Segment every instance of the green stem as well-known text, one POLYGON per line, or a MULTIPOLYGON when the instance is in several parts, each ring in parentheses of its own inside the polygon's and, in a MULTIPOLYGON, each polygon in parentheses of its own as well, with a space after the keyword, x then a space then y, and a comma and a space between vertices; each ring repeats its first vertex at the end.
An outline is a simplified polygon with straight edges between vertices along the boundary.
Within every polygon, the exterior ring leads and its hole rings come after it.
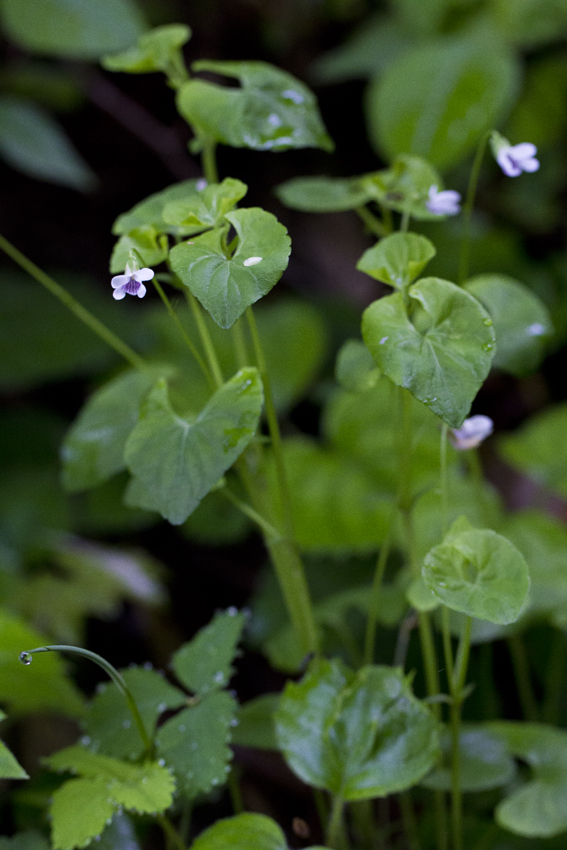
POLYGON ((141 357, 72 296, 69 292, 26 257, 6 239, 0 235, 0 248, 9 256, 23 269, 43 286, 62 303, 81 321, 106 343, 135 368, 144 370, 148 367, 141 357))
POLYGON ((281 534, 274 526, 257 511, 239 498, 226 486, 219 489, 219 492, 240 510, 244 514, 255 523, 259 526, 267 538, 277 540, 281 539, 281 534))
POLYGON ((448 481, 447 458, 447 438, 448 428, 447 424, 443 421, 441 430, 440 453, 440 477, 441 499, 442 536, 445 537, 448 526, 449 511, 448 506, 449 502, 448 497, 448 481))
POLYGON ((204 176, 208 183, 218 183, 218 172, 216 162, 216 142, 209 138, 203 137, 202 140, 202 163, 204 176))
POLYGON ((449 610, 446 606, 442 606, 441 615, 441 620, 443 647, 446 669, 446 673, 449 685, 449 691, 451 688, 451 684, 454 674, 453 657, 451 641, 450 620, 450 614, 449 610))
POLYGON ((33 654, 52 651, 77 654, 94 662, 106 672, 116 685, 125 698, 142 740, 147 753, 151 754, 153 750, 153 744, 147 732, 138 708, 124 679, 117 669, 101 656, 89 650, 69 645, 48 645, 21 652, 19 657, 21 662, 27 665, 31 663, 33 654))
POLYGON ((372 664, 374 655, 374 650, 380 603, 380 599, 382 586, 385 570, 391 547, 394 521, 398 506, 396 505, 390 521, 389 529, 380 549, 375 569, 371 593, 365 639, 364 658, 364 664, 372 664))
POLYGON ((228 777, 228 788, 234 814, 239 814, 243 812, 244 808, 240 786, 234 769, 233 767, 228 777))
POLYGON ((159 283, 154 276, 153 283, 169 314, 179 331, 183 339, 193 355, 210 385, 214 388, 214 382, 210 371, 182 324, 173 307, 170 300, 159 283))
POLYGON ((233 337, 234 347, 238 367, 241 369, 248 365, 249 359, 245 338, 244 337, 242 320, 238 319, 234 324, 231 329, 233 337))
POLYGON ((219 388, 224 382, 222 373, 216 352, 205 321, 200 304, 194 295, 188 290, 186 290, 186 296, 194 317, 197 327, 215 384, 219 388))
POLYGON ((387 235, 387 230, 379 219, 365 206, 360 206, 355 209, 356 213, 364 223, 367 230, 377 236, 379 239, 387 235))
POLYGON ((326 846, 338 850, 342 846, 343 826, 343 817, 344 801, 341 795, 334 795, 332 805, 330 818, 325 841, 326 846))
POLYGON ((463 693, 466 677, 471 641, 472 617, 467 616, 464 622, 457 653, 453 675, 450 681, 451 694, 452 698, 450 716, 451 738, 452 743, 451 766, 451 803, 453 850, 463 850, 462 795, 460 776, 460 753, 459 744, 463 693))
POLYGON ((528 721, 533 722, 537 722, 539 718, 539 713, 536 699, 533 691, 525 645, 520 635, 510 635, 507 640, 508 647, 511 654, 515 677, 524 717, 528 721))
POLYGON ((175 850, 186 850, 185 844, 175 829, 166 815, 160 813, 156 815, 156 819, 167 838, 171 846, 175 848, 175 850))
POLYGON ((480 141, 478 146, 471 170, 463 212, 463 228, 461 240, 458 273, 458 282, 461 286, 466 280, 469 273, 470 251, 470 235, 473 207, 477 189, 480 170, 487 142, 490 137, 490 132, 486 132, 480 141))

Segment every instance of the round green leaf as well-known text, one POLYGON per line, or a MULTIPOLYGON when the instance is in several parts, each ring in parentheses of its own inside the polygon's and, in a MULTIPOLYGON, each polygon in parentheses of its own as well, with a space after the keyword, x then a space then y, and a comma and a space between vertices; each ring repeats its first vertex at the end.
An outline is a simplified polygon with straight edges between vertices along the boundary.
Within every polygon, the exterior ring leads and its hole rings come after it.
POLYGON ((335 374, 337 381, 344 389, 353 392, 365 391, 375 386, 379 379, 381 374, 368 349, 361 340, 348 339, 341 347, 337 355, 335 374))
POLYGON ((426 157, 434 166, 444 170, 458 163, 476 144, 484 132, 497 125, 511 104, 518 86, 518 66, 513 56, 500 41, 483 33, 444 39, 433 43, 407 50, 370 87, 367 97, 367 116, 370 138, 376 149, 391 159, 401 151, 426 157))
POLYGON ((523 284, 505 275, 487 274, 478 276, 465 283, 465 289, 478 299, 486 309, 493 320, 497 346, 493 365, 520 377, 535 370, 543 358, 546 340, 554 332, 550 315, 544 303, 523 284))
POLYGON ((373 200, 377 201, 380 205, 400 213, 407 214, 418 220, 439 220, 439 216, 429 211, 426 204, 429 199, 430 186, 437 186, 439 190, 444 187, 439 174, 427 160, 407 154, 399 154, 394 160, 390 168, 364 175, 359 179, 373 200))
POLYGON ((297 775, 311 785, 339 794, 346 800, 368 799, 406 789, 417 783, 434 764, 438 754, 438 735, 436 722, 427 708, 413 696, 407 679, 400 669, 380 666, 364 667, 354 674, 335 661, 316 661, 299 683, 287 683, 276 716, 277 735, 286 761, 297 775))
MULTIPOLYGON (((459 737, 460 771, 460 787, 463 792, 475 792, 492 789, 508 784, 514 777, 516 771, 514 762, 501 738, 484 725, 462 724, 459 737)), ((451 754, 452 750, 451 737, 448 731, 441 736, 442 762, 420 784, 430 789, 450 792, 452 787, 451 754)))
POLYGON ((471 529, 449 534, 442 543, 432 549, 426 557, 422 569, 422 576, 425 583, 447 607, 465 614, 502 625, 514 622, 518 619, 526 602, 530 584, 527 565, 524 558, 512 543, 492 530, 484 529, 471 529))
POLYGON ((270 818, 264 815, 251 813, 242 813, 233 817, 219 820, 212 826, 199 835, 191 846, 191 850, 237 850, 287 850, 287 843, 281 828, 270 818))
POLYGON ((411 286, 407 291, 409 310, 405 306, 403 293, 396 293, 373 302, 364 312, 362 322, 362 335, 377 364, 394 383, 407 389, 452 427, 459 427, 469 412, 472 402, 490 369, 494 344, 494 333, 491 319, 477 300, 452 283, 438 278, 424 278, 411 286))
POLYGON ((240 88, 227 87, 193 78, 180 88, 177 99, 178 112, 194 127, 198 134, 235 147, 244 147, 260 150, 282 151, 291 148, 318 147, 331 152, 334 146, 323 125, 314 96, 310 89, 290 74, 264 62, 199 61, 192 64, 193 71, 210 71, 240 80, 240 88))
POLYGON ((436 252, 433 244, 426 237, 412 233, 394 233, 383 238, 373 247, 365 251, 357 264, 356 268, 385 283, 397 289, 403 289, 417 277, 429 261, 434 257, 436 252))
POLYGON ((342 178, 334 178, 322 176, 294 178, 276 187, 275 194, 284 205, 291 208, 309 212, 335 212, 353 209, 364 205, 374 198, 371 192, 362 184, 362 177, 342 178))
POLYGON ((263 401, 262 385, 257 369, 247 368, 240 371, 214 394, 197 417, 191 422, 177 415, 170 405, 166 382, 160 379, 142 406, 138 423, 131 433, 126 444, 125 459, 135 478, 129 494, 130 503, 151 510, 157 510, 173 524, 181 524, 236 460, 254 436, 259 419, 263 401))
POLYGON ((95 59, 105 53, 123 49, 135 42, 144 28, 144 21, 137 3, 126 0, 30 0, 2 0, 0 7, 3 25, 9 37, 27 50, 51 55, 71 57, 79 59, 95 59))
POLYGON ((548 838, 567 830, 567 809, 565 802, 567 795, 567 731, 540 724, 501 721, 485 724, 485 728, 497 735, 504 741, 510 753, 527 762, 533 771, 533 779, 515 790, 498 805, 495 813, 497 822, 506 829, 517 834, 534 838, 548 838))
POLYGON ((114 223, 112 232, 118 235, 131 233, 135 229, 152 226, 160 233, 170 233, 174 235, 187 235, 204 229, 200 224, 186 230, 175 225, 168 224, 163 217, 164 208, 172 201, 182 201, 199 206, 201 202, 198 187, 200 181, 193 179, 180 182, 167 187, 159 192, 153 194, 137 204, 132 209, 118 217, 114 223))
POLYGON ((273 215, 259 208, 249 208, 227 213, 225 217, 236 230, 238 244, 229 258, 222 243, 226 233, 220 228, 210 231, 174 247, 170 253, 171 266, 181 280, 200 301, 221 328, 230 328, 247 308, 269 292, 280 278, 287 265, 290 252, 290 240, 286 230, 273 215))
POLYGON ((227 178, 220 183, 214 183, 206 185, 198 190, 196 194, 190 195, 185 198, 175 199, 165 204, 163 211, 164 221, 168 224, 177 226, 181 232, 189 232, 197 227, 201 229, 212 227, 220 223, 224 216, 235 207, 238 202, 246 195, 248 187, 239 180, 232 178, 227 178))

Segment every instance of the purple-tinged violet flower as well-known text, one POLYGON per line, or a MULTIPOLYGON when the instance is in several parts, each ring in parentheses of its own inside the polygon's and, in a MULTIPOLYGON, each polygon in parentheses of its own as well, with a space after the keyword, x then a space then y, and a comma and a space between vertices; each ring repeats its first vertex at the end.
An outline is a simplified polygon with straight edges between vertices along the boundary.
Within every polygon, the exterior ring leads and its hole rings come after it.
POLYGON ((131 267, 130 263, 127 263, 124 274, 115 276, 111 280, 111 285, 114 290, 113 295, 114 299, 121 300, 128 294, 142 298, 145 296, 147 290, 142 281, 149 281, 154 277, 154 273, 150 268, 135 269, 131 267))
POLYGON ((493 432, 494 425, 492 419, 484 415, 476 415, 465 420, 460 428, 456 429, 450 429, 450 438, 453 445, 457 450, 467 450, 478 447, 482 441, 493 432))
POLYGON ((535 157, 537 149, 535 145, 529 142, 525 142, 512 146, 508 140, 494 130, 491 135, 490 142, 494 157, 502 170, 507 176, 514 177, 518 176, 523 172, 527 172, 531 173, 536 171, 540 168, 540 163, 535 157))
POLYGON ((428 196, 428 200, 424 203, 428 211, 435 215, 454 215, 460 213, 460 206, 461 196, 459 192, 451 190, 438 191, 437 185, 432 185, 429 189, 428 196))

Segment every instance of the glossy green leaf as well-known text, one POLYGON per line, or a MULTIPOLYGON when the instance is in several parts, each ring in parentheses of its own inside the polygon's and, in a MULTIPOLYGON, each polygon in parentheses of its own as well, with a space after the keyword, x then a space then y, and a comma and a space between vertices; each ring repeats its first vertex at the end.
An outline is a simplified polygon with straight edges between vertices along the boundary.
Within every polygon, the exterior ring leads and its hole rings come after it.
POLYGON ((205 831, 201 833, 191 846, 191 850, 225 850, 229 848, 236 850, 287 850, 287 843, 283 832, 276 822, 264 815, 252 813, 242 813, 233 817, 219 820, 205 831))
POLYGON ((114 813, 122 808, 142 814, 162 812, 172 804, 175 782, 167 768, 155 762, 134 764, 94 753, 79 746, 71 746, 52 755, 44 761, 52 770, 76 774, 80 777, 68 780, 54 793, 50 811, 52 823, 52 839, 55 850, 71 850, 75 847, 83 847, 93 838, 101 833, 114 813))
POLYGON ((83 710, 83 699, 80 693, 65 675, 63 660, 55 653, 47 653, 35 659, 33 665, 25 666, 19 662, 19 654, 24 650, 43 645, 47 642, 45 635, 27 625, 20 618, 0 609, 0 645, 2 649, 0 656, 0 701, 9 705, 11 715, 37 711, 58 712, 74 717, 80 716, 83 710))
POLYGON ((348 339, 341 347, 337 355, 335 370, 335 376, 339 384, 348 391, 359 392, 373 388, 379 380, 381 373, 368 349, 361 340, 348 339))
POLYGON ((178 93, 177 104, 180 113, 199 134, 228 145, 263 150, 281 151, 291 148, 318 147, 331 152, 334 146, 323 125, 314 96, 310 89, 290 74, 264 62, 199 61, 192 64, 193 71, 209 71, 240 80, 240 87, 227 87, 195 78, 184 84, 178 93))
POLYGON ((492 365, 516 376, 521 377, 537 368, 544 355, 546 341, 553 332, 553 325, 548 311, 541 299, 521 283, 505 275, 486 274, 477 276, 466 283, 464 288, 481 302, 493 320, 496 337, 496 351, 492 365))
POLYGON ((238 724, 233 730, 232 741, 234 745, 264 749, 277 749, 278 745, 275 731, 274 714, 279 704, 280 693, 269 693, 252 699, 240 705, 237 716, 238 724))
MULTIPOLYGON (((292 506, 295 535, 300 548, 312 552, 364 552, 376 549, 385 536, 391 515, 390 496, 375 483, 365 470, 334 451, 320 447, 316 443, 305 438, 293 438, 283 442, 284 457, 290 488, 294 495, 292 506)), ((268 483, 275 500, 278 492, 276 469, 271 457, 267 470, 268 483)))
POLYGON ((164 220, 167 224, 176 226, 179 230, 186 232, 196 228, 203 229, 216 226, 236 205, 247 193, 248 187, 239 180, 232 178, 227 178, 221 182, 206 185, 194 195, 183 199, 169 201, 164 207, 163 213, 164 220))
POLYGON ((136 252, 141 266, 151 267, 160 264, 168 257, 168 247, 167 238, 159 234, 155 227, 150 225, 141 227, 121 236, 115 245, 110 259, 110 273, 115 274, 122 273, 125 269, 132 251, 136 252))
POLYGON ((273 215, 259 208, 249 208, 227 213, 225 217, 237 233, 237 247, 229 256, 223 243, 226 233, 223 229, 212 230, 174 247, 169 254, 173 270, 181 280, 200 301, 220 327, 229 329, 248 307, 270 291, 280 278, 287 266, 290 252, 290 240, 286 230, 273 215))
POLYGON ((97 850, 141 850, 141 844, 136 832, 132 817, 124 813, 116 812, 113 817, 111 823, 107 825, 102 833, 95 838, 97 850))
POLYGON ((508 624, 518 619, 526 603, 530 585, 528 569, 524 558, 514 545, 504 537, 489 529, 472 529, 467 521, 456 520, 442 543, 434 547, 425 558, 422 569, 422 577, 427 587, 436 594, 445 605, 453 610, 498 624, 508 624))
POLYGON ((564 403, 546 408, 540 413, 532 417, 517 431, 501 438, 498 444, 503 456, 510 464, 542 485, 548 487, 563 496, 567 495, 567 444, 564 437, 567 432, 567 404, 564 403))
POLYGON ((177 415, 171 407, 165 381, 160 380, 143 403, 139 420, 126 443, 125 458, 130 470, 139 483, 138 490, 130 490, 130 503, 149 509, 157 510, 173 524, 181 524, 236 460, 254 436, 262 409, 263 395, 260 377, 256 369, 248 368, 242 370, 217 390, 196 418, 189 421, 177 415))
POLYGON ((485 32, 445 39, 405 51, 371 86, 367 94, 367 118, 370 137, 375 148, 391 159, 400 151, 424 157, 441 170, 456 164, 473 149, 484 132, 497 125, 511 105, 518 86, 518 66, 513 56, 497 38, 490 38, 485 32))
MULTIPOLYGON (((181 232, 177 226, 170 225, 163 219, 163 212, 166 205, 174 201, 187 201, 200 205, 199 189, 196 187, 204 185, 202 180, 190 179, 173 184, 139 202, 127 212, 120 215, 113 224, 113 234, 126 234, 143 227, 154 226, 159 233, 170 233, 174 235, 184 235, 185 231, 181 232)), ((196 232, 203 228, 190 229, 189 233, 196 232)))
MULTIPOLYGON (((108 684, 104 683, 98 688, 95 696, 87 711, 82 723, 85 734, 82 743, 94 751, 118 758, 137 759, 143 754, 144 746, 124 696, 113 683, 108 684)), ((123 676, 138 708, 148 735, 153 738, 159 716, 168 709, 176 708, 185 702, 186 696, 183 692, 173 686, 155 671, 141 667, 133 667, 122 672, 123 676)))
POLYGON ((237 702, 226 691, 218 691, 208 695, 196 704, 184 709, 166 722, 159 728, 156 739, 158 756, 164 759, 167 765, 173 769, 178 783, 179 789, 187 798, 192 799, 226 782, 232 753, 229 745, 231 738, 231 728, 235 720, 237 702))
POLYGON ((502 827, 515 833, 533 838, 548 838, 567 830, 567 810, 565 803, 567 792, 567 731, 540 724, 501 721, 486 724, 487 729, 500 737, 505 743, 510 753, 527 763, 533 771, 533 779, 517 788, 498 805, 495 812, 496 820, 502 827))
POLYGON ((223 612, 217 613, 209 624, 198 632, 190 641, 178 649, 172 657, 171 664, 176 676, 188 689, 201 696, 220 689, 227 685, 233 673, 232 664, 245 622, 244 612, 238 612, 236 608, 230 608, 223 612))
POLYGON ((366 250, 356 265, 357 269, 397 289, 403 289, 416 278, 427 264, 436 255, 435 247, 428 239, 420 235, 412 233, 396 233, 386 236, 371 248, 366 250))
POLYGON ((95 175, 76 150, 61 127, 51 115, 41 107, 31 101, 11 95, 1 95, 0 100, 0 154, 6 162, 29 176, 83 191, 93 189, 97 181, 95 175))
MULTIPOLYGON (((29 777, 25 770, 21 767, 14 756, 2 741, 0 741, 0 779, 27 779, 29 777)), ((0 709, 0 722, 6 718, 6 714, 0 709)))
POLYGON ((494 345, 494 333, 491 319, 477 300, 452 283, 438 278, 423 278, 408 289, 409 315, 406 309, 402 293, 396 293, 373 302, 364 312, 362 322, 362 335, 377 364, 394 383, 407 389, 452 427, 459 427, 467 416, 473 401, 490 369, 494 345))
POLYGON ((168 24, 154 29, 142 35, 139 39, 137 45, 119 54, 103 56, 101 63, 106 70, 133 73, 145 73, 157 71, 161 71, 167 75, 172 85, 179 85, 187 78, 187 74, 183 58, 182 47, 191 39, 191 29, 184 24, 168 24))
POLYGON ((436 722, 428 709, 413 696, 407 679, 399 669, 379 666, 361 668, 356 674, 334 661, 314 661, 301 682, 286 685, 276 717, 277 734, 285 758, 294 772, 308 784, 339 794, 347 801, 382 796, 411 787, 422 778, 435 762, 439 746, 436 722))
MULTIPOLYGON (((477 792, 500 787, 511 782, 516 772, 515 764, 500 737, 492 732, 483 724, 463 724, 459 736, 460 772, 460 787, 463 792, 477 792)), ((450 792, 452 787, 451 776, 451 737, 448 731, 441 736, 442 762, 420 784, 430 789, 450 792)))
POLYGON ((418 220, 439 220, 439 216, 429 211, 425 203, 429 200, 429 188, 436 185, 440 191, 443 187, 441 177, 435 168, 425 159, 407 154, 401 154, 396 156, 390 168, 363 175, 360 181, 372 199, 387 208, 403 214, 405 213, 418 220))
POLYGON ((109 478, 126 467, 124 452, 128 436, 138 421, 141 402, 155 383, 159 370, 141 371, 137 370, 124 373, 115 378, 94 393, 87 401, 65 438, 61 453, 63 464, 63 485, 69 491, 77 491, 93 487, 109 478))
POLYGON ((9 37, 18 44, 31 52, 82 59, 95 59, 107 52, 124 49, 136 41, 144 28, 144 22, 138 5, 130 0, 97 0, 96 4, 88 0, 2 0, 0 7, 3 25, 9 37))
POLYGON ((364 186, 362 177, 342 178, 334 178, 322 176, 294 178, 276 187, 275 194, 284 205, 291 208, 309 212, 335 212, 353 209, 367 204, 372 198, 372 193, 364 186))

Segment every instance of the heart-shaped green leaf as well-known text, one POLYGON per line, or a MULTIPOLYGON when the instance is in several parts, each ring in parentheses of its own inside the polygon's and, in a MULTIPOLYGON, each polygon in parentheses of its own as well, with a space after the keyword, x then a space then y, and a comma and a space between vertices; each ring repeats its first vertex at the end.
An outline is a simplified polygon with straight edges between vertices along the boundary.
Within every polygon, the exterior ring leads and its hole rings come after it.
POLYGON ((172 85, 179 85, 187 79, 187 74, 183 60, 182 47, 191 38, 191 29, 183 24, 171 24, 158 27, 142 35, 135 46, 121 53, 103 57, 101 63, 106 70, 133 73, 144 73, 161 71, 167 75, 172 85))
POLYGON ((318 147, 331 152, 334 146, 323 125, 314 96, 310 89, 290 74, 264 62, 199 61, 192 64, 193 71, 209 71, 238 79, 241 84, 240 88, 228 87, 194 78, 183 85, 178 93, 177 104, 180 113, 195 129, 199 134, 234 147, 244 147, 260 150, 282 151, 291 148, 318 147))
POLYGON ((425 558, 422 570, 422 577, 428 588, 435 593, 447 607, 484 620, 503 625, 514 622, 518 619, 526 602, 530 584, 527 565, 523 556, 509 540, 489 529, 465 529, 468 524, 462 517, 454 523, 444 541, 432 549, 425 558))
POLYGON ((355 674, 336 661, 315 661, 300 683, 287 683, 276 716, 277 735, 285 758, 294 772, 307 783, 340 795, 348 801, 385 795, 408 788, 420 780, 436 761, 439 745, 437 725, 429 710, 413 696, 407 679, 400 669, 379 666, 363 667, 355 674))
POLYGON ((196 226, 188 230, 184 230, 175 225, 168 224, 163 217, 163 212, 166 205, 174 201, 186 201, 199 205, 200 201, 198 186, 202 184, 200 180, 190 179, 171 185, 139 202, 131 209, 117 218, 113 226, 113 233, 118 235, 132 232, 133 230, 147 226, 154 226, 159 233, 170 233, 174 235, 186 235, 197 232, 202 229, 202 226, 196 226))
POLYGON ((394 383, 407 389, 452 427, 459 427, 469 412, 472 402, 490 369, 494 344, 494 333, 491 319, 477 300, 451 282, 437 278, 424 278, 407 289, 409 308, 405 306, 403 293, 396 293, 373 302, 363 314, 362 335, 377 364, 394 383))
POLYGON ((427 263, 434 257, 436 252, 433 244, 426 237, 413 233, 394 233, 384 238, 371 248, 365 251, 356 266, 359 270, 397 289, 403 289, 419 275, 427 263))
POLYGON ((130 434, 126 445, 125 458, 138 486, 130 491, 130 502, 139 506, 158 511, 173 524, 181 524, 231 466, 250 442, 256 430, 263 402, 262 384, 256 368, 245 368, 217 390, 194 421, 189 421, 177 415, 170 405, 166 382, 159 380, 142 406, 138 423, 130 434))
POLYGON ((163 208, 163 218, 166 223, 178 227, 180 231, 187 232, 195 227, 206 228, 213 227, 220 223, 223 217, 234 208, 239 201, 246 195, 248 187, 239 180, 232 178, 227 178, 220 183, 207 184, 195 194, 182 199, 169 201, 163 208))
POLYGON ((356 208, 366 204, 373 199, 373 193, 362 184, 363 177, 341 178, 334 178, 322 176, 294 178, 276 187, 275 193, 281 202, 286 206, 291 208, 309 212, 337 212, 356 208))
POLYGON ((230 328, 247 308, 272 289, 287 266, 290 252, 290 240, 286 230, 273 215, 259 208, 249 208, 227 213, 225 217, 233 226, 237 235, 237 247, 229 257, 224 242, 226 231, 219 228, 205 233, 189 241, 175 246, 170 253, 171 266, 181 280, 200 301, 221 328, 230 328))

